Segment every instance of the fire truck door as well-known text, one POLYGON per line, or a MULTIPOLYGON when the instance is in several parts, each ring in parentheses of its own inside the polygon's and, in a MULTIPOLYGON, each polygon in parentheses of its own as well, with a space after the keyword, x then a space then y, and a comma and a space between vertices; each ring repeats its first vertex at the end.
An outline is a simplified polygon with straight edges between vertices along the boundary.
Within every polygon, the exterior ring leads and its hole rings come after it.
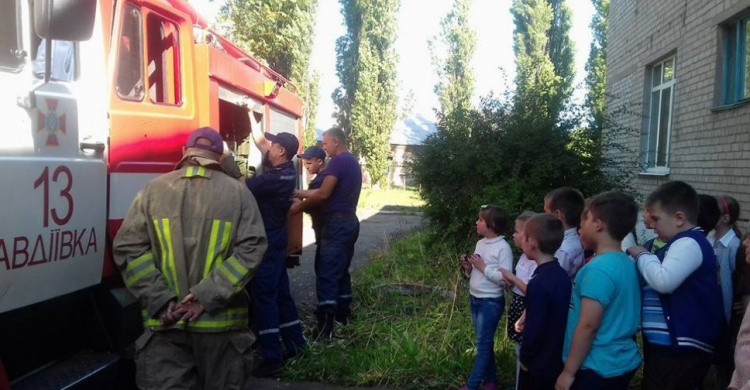
POLYGON ((118 2, 109 61, 110 105, 109 115, 110 125, 110 200, 109 211, 110 235, 114 235, 138 191, 150 180, 161 174, 174 169, 175 164, 181 157, 182 147, 190 131, 197 127, 192 59, 192 38, 187 17, 175 9, 160 9, 157 2, 118 2))
MULTIPOLYGON (((37 88, 29 96, 30 105, 12 107, 25 120, 8 123, 16 134, 10 150, 0 149, 0 175, 2 182, 0 193, 0 204, 2 219, 0 226, 0 313, 59 296, 99 283, 101 275, 105 242, 106 184, 105 145, 84 136, 92 132, 82 127, 101 122, 85 119, 83 115, 104 117, 105 113, 85 109, 77 97, 83 77, 79 74, 68 80, 53 79, 37 88)), ((78 44, 62 42, 69 46, 72 59, 78 59, 78 44)), ((63 60, 57 51, 54 61, 63 60)))

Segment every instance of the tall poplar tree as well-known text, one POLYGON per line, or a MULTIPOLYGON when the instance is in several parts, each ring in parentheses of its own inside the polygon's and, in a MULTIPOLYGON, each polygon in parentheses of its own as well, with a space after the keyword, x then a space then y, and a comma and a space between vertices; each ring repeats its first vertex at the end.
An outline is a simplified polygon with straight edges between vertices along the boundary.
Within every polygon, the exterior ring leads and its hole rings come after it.
POLYGON ((605 86, 606 72, 606 49, 608 28, 609 0, 591 0, 595 8, 595 12, 590 26, 593 36, 589 57, 586 66, 587 75, 585 80, 588 91, 586 98, 586 106, 589 110, 591 117, 591 127, 596 133, 600 133, 604 123, 605 86))
POLYGON ((275 71, 291 81, 297 86, 303 99, 306 118, 305 145, 315 143, 314 138, 308 140, 307 133, 314 132, 318 100, 318 82, 316 76, 309 72, 310 58, 313 46, 315 21, 319 0, 228 0, 221 8, 220 18, 230 23, 230 35, 243 49, 264 62, 275 71))
POLYGON ((475 82, 471 62, 476 46, 476 34, 469 24, 469 17, 472 0, 454 0, 452 9, 441 21, 441 30, 439 36, 429 42, 433 65, 436 70, 440 80, 434 89, 440 101, 442 117, 450 124, 446 127, 456 131, 463 130, 468 131, 468 123, 465 119, 471 107, 471 99, 474 92, 475 82))
POLYGON ((366 167, 375 183, 379 182, 385 177, 390 149, 390 135, 397 117, 397 56, 394 49, 397 29, 397 16, 400 0, 340 0, 347 32, 337 40, 337 72, 341 85, 333 92, 333 100, 337 107, 335 115, 338 125, 349 137, 352 151, 366 159, 366 167))
POLYGON ((540 115, 552 122, 557 121, 571 94, 574 76, 573 43, 570 37, 571 13, 564 0, 513 0, 511 11, 515 22, 514 50, 516 57, 517 74, 516 78, 517 92, 517 108, 523 113, 540 115))

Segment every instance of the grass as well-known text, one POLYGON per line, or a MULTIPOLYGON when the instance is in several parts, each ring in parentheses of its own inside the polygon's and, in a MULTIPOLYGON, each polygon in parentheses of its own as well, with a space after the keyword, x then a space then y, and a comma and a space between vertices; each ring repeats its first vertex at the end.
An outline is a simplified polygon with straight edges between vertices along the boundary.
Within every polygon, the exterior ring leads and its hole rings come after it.
MULTIPOLYGON (((390 248, 375 257, 371 265, 359 271, 354 278, 355 305, 353 309, 355 317, 351 323, 338 331, 345 339, 332 343, 314 343, 305 355, 289 364, 285 375, 291 379, 323 382, 351 386, 386 386, 407 389, 443 389, 461 387, 470 371, 474 356, 474 339, 468 305, 468 283, 460 276, 454 254, 446 248, 437 255, 426 251, 428 237, 424 231, 417 231, 389 244, 390 248), (393 291, 392 285, 404 283, 433 287, 433 293, 412 296, 393 291)), ((508 386, 513 385, 515 373, 515 358, 512 342, 505 337, 504 318, 497 332, 495 348, 501 384, 508 386)))
POLYGON ((409 187, 405 190, 397 188, 391 189, 362 189, 359 200, 358 209, 369 209, 390 211, 413 212, 419 211, 424 204, 417 190, 409 187))
MULTIPOLYGON (((464 385, 474 359, 474 337, 468 302, 468 283, 458 272, 455 250, 444 244, 439 250, 428 251, 429 232, 418 230, 387 244, 383 252, 375 255, 371 264, 357 272, 352 278, 355 298, 353 309, 355 318, 350 324, 336 330, 343 338, 332 343, 311 343, 308 352, 288 364, 284 376, 289 379, 320 382, 348 386, 381 386, 405 389, 455 389, 464 385), (396 292, 394 286, 402 283, 429 287, 421 290, 434 292, 411 296, 396 292)), ((514 344, 506 336, 506 311, 502 318, 495 336, 495 355, 498 367, 499 389, 513 387, 515 380, 515 361, 514 344)), ((629 386, 632 390, 640 388, 643 374, 640 368, 629 386)), ((704 390, 715 390, 713 369, 704 381, 704 390)), ((637 342, 642 355, 640 332, 637 342)), ((314 319, 308 319, 307 324, 314 324, 314 319)))

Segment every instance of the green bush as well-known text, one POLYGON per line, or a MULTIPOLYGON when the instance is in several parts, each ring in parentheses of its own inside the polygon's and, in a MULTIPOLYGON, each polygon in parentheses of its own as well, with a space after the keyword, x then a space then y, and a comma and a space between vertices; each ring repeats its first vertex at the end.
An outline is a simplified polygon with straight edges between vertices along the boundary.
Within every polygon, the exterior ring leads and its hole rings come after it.
POLYGON ((429 222, 438 228, 442 239, 465 242, 474 235, 471 227, 481 204, 497 204, 506 208, 512 216, 526 209, 542 211, 544 195, 556 187, 569 186, 577 188, 587 197, 606 190, 619 189, 631 192, 631 169, 637 156, 629 151, 620 150, 618 154, 608 155, 603 152, 616 143, 626 129, 610 128, 605 138, 599 131, 583 128, 578 118, 583 118, 571 109, 566 119, 553 123, 540 118, 526 119, 514 113, 511 99, 502 100, 491 97, 483 100, 480 110, 472 111, 469 120, 471 132, 467 137, 466 132, 452 131, 452 118, 440 118, 437 133, 428 137, 421 152, 415 156, 412 169, 420 186, 422 196, 426 203, 424 211, 429 222))

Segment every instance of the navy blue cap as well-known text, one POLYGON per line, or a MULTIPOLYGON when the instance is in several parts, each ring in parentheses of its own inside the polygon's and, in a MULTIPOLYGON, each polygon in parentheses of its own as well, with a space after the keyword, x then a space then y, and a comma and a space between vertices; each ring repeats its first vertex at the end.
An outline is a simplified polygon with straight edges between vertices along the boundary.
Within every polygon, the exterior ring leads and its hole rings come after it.
POLYGON ((303 159, 317 158, 323 160, 325 159, 326 155, 325 151, 321 148, 317 146, 309 146, 302 154, 298 154, 297 157, 303 159))
POLYGON ((297 152, 299 148, 299 143, 297 139, 293 134, 286 132, 281 132, 277 134, 265 133, 265 138, 271 142, 280 144, 285 150, 286 154, 290 160, 297 152))
POLYGON ((193 131, 190 135, 185 145, 188 148, 198 148, 210 151, 220 155, 223 154, 224 146, 223 140, 219 132, 210 127, 203 127, 193 131), (199 138, 207 139, 211 144, 202 144, 198 143, 199 138))

